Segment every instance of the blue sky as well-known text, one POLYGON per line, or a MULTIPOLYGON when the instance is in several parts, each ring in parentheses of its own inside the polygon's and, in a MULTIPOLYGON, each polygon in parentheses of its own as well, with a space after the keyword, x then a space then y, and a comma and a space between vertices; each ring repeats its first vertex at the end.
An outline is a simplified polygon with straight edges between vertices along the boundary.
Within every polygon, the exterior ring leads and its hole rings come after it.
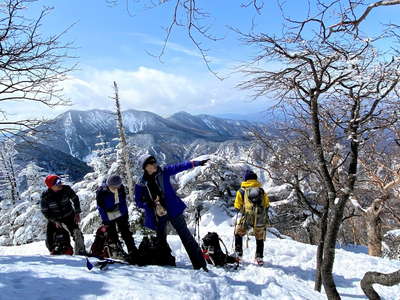
MULTIPOLYGON (((165 5, 158 8, 146 9, 139 5, 131 5, 138 1, 127 0, 131 4, 128 11, 125 0, 116 5, 109 5, 106 0, 41 0, 29 9, 29 15, 36 16, 40 7, 45 5, 54 7, 54 11, 44 20, 42 31, 46 34, 57 33, 74 24, 64 37, 65 41, 73 41, 77 49, 71 53, 78 56, 79 68, 65 84, 65 93, 72 100, 74 109, 112 108, 112 104, 108 98, 112 94, 111 81, 115 80, 120 84, 122 104, 125 109, 149 110, 162 115, 167 115, 183 110, 196 114, 251 113, 265 110, 271 102, 266 99, 251 100, 250 94, 233 88, 241 79, 239 74, 231 74, 233 66, 249 59, 254 53, 237 39, 237 35, 228 28, 227 24, 245 31, 249 29, 254 21, 258 29, 269 33, 280 32, 282 19, 276 1, 266 0, 262 15, 258 16, 253 8, 242 8, 239 1, 225 0, 211 1, 197 1, 213 15, 206 22, 212 24, 211 32, 224 39, 216 42, 204 41, 204 47, 210 48, 211 65, 213 69, 223 76, 229 78, 221 82, 208 71, 198 52, 182 28, 175 28, 162 62, 147 53, 159 54, 166 34, 162 27, 167 26, 171 20, 172 6, 165 5)), ((400 7, 378 8, 370 17, 364 29, 372 32, 380 23, 399 22, 400 7)), ((285 12, 291 16, 298 17, 305 13, 307 1, 293 0, 287 2, 285 12)), ((41 107, 31 110, 36 114, 55 115, 67 109, 45 110, 41 107)), ((25 111, 22 107, 14 106, 14 113, 21 114, 25 111)))

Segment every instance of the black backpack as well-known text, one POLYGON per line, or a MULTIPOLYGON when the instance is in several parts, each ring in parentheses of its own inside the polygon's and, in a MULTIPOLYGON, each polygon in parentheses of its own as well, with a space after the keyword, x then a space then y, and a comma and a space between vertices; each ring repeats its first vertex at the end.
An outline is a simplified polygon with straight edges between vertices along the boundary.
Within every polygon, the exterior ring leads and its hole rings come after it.
POLYGON ((73 255, 73 249, 70 243, 70 236, 68 232, 63 228, 57 228, 53 234, 53 248, 51 252, 51 254, 56 255, 73 255))
POLYGON ((176 266, 175 257, 171 255, 172 251, 167 242, 160 242, 158 238, 154 236, 148 237, 149 236, 144 236, 139 246, 138 251, 138 255, 136 263, 140 266, 150 265, 171 266, 176 266))
POLYGON ((212 264, 216 266, 225 266, 228 264, 233 264, 238 262, 236 258, 227 254, 227 250, 224 243, 220 238, 217 233, 213 232, 209 232, 202 240, 202 249, 203 255, 208 264, 212 264), (226 252, 224 253, 221 248, 220 241, 223 244, 226 252))
POLYGON ((91 256, 99 258, 110 258, 125 259, 127 255, 123 249, 117 235, 116 237, 114 232, 113 234, 108 225, 101 225, 96 232, 95 239, 91 247, 90 254, 91 256))

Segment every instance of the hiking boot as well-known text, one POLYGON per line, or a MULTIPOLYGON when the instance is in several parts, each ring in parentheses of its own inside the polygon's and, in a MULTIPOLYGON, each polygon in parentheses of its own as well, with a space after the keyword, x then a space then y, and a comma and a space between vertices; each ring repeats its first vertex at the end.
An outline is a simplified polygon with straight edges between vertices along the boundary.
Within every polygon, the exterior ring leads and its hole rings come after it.
POLYGON ((261 257, 256 257, 255 259, 255 263, 260 266, 263 266, 264 264, 263 258, 261 257))

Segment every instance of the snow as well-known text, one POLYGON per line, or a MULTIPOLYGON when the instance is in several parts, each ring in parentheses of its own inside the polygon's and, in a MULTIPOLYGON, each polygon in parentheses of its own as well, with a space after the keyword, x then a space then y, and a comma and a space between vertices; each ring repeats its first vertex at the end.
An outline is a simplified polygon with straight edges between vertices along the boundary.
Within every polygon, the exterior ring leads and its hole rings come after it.
MULTIPOLYGON (((249 249, 244 248, 244 259, 246 263, 237 271, 230 271, 220 268, 210 267, 210 273, 192 270, 189 260, 178 237, 170 234, 169 241, 177 260, 177 268, 156 266, 142 267, 118 265, 110 265, 107 271, 94 270, 90 271, 86 270, 84 257, 76 256, 49 256, 43 241, 18 246, 0 247, 0 299, 94 299, 192 299, 309 299, 326 299, 325 295, 313 291, 316 247, 287 239, 280 239, 268 234, 265 246, 265 267, 258 267, 251 263, 255 249, 254 237, 250 238, 249 249)), ((364 299, 359 283, 366 271, 392 272, 400 268, 400 262, 368 256, 361 251, 350 252, 343 249, 337 249, 334 268, 335 278, 342 299, 364 299)), ((232 244, 233 222, 232 218, 226 218, 220 208, 213 208, 201 217, 201 236, 205 235, 207 231, 217 231, 230 249, 232 244)), ((390 287, 374 286, 385 299, 397 299, 400 292, 400 286, 390 287)), ((93 238, 93 236, 85 236, 86 242, 88 248, 93 238)), ((140 241, 141 236, 135 236, 136 243, 140 241)))
POLYGON ((400 229, 397 229, 389 231, 384 235, 389 235, 395 237, 399 237, 400 239, 400 229))
POLYGON ((350 201, 354 207, 359 209, 364 212, 366 212, 366 211, 359 203, 357 199, 353 196, 351 196, 349 200, 350 200, 350 201))

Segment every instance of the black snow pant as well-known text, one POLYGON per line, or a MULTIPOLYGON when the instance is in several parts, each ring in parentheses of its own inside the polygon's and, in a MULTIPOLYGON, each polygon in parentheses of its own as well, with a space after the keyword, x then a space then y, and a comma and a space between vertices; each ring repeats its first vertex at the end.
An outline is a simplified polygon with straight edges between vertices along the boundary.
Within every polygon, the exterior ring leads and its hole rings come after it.
MULTIPOLYGON (((243 254, 243 238, 241 235, 237 234, 235 236, 235 252, 240 256, 244 255, 243 254)), ((256 252, 255 257, 258 258, 263 258, 264 248, 264 241, 263 239, 261 240, 256 239, 256 252)))
POLYGON ((109 227, 110 232, 116 243, 118 240, 118 233, 119 231, 120 232, 128 251, 128 253, 136 253, 137 251, 134 240, 132 232, 130 230, 129 219, 127 214, 126 216, 122 216, 114 220, 106 222, 103 222, 104 225, 108 225, 109 227), (117 230, 118 227, 118 231, 117 230))
MULTIPOLYGON (((56 224, 52 221, 48 221, 47 227, 46 238, 46 246, 51 253, 54 249, 54 234, 57 230, 56 224)), ((79 229, 79 227, 77 223, 76 225, 75 218, 75 214, 73 213, 57 221, 60 222, 58 223, 64 224, 67 228, 71 236, 74 238, 73 233, 75 229, 79 229)))
POLYGON ((188 228, 185 220, 183 215, 179 215, 178 217, 172 218, 168 216, 158 217, 157 228, 157 236, 160 241, 167 243, 167 222, 170 221, 170 222, 178 234, 181 240, 190 259, 194 269, 206 268, 207 264, 202 254, 202 252, 198 244, 188 228))

